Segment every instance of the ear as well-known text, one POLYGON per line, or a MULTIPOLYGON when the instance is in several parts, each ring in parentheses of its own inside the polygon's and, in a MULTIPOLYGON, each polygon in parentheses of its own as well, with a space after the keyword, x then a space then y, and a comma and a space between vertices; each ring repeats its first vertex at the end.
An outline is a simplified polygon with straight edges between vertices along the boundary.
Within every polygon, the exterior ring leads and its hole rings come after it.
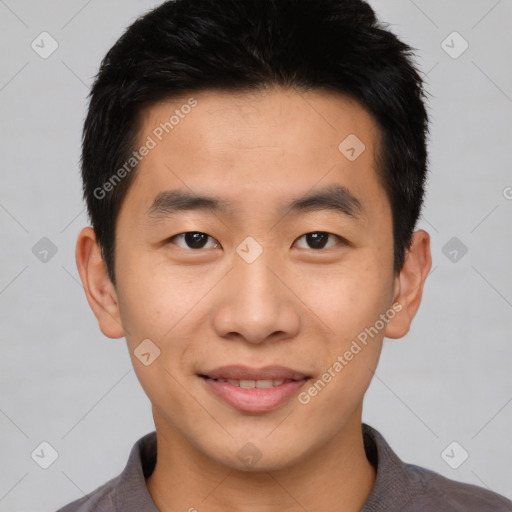
POLYGON ((104 335, 110 338, 119 338, 124 336, 124 330, 122 326, 118 306, 118 300, 115 288, 108 275, 106 264, 102 257, 93 227, 84 227, 78 236, 75 253, 76 262, 87 300, 97 319, 100 329, 104 335))
POLYGON ((425 230, 419 230, 413 233, 411 248, 406 252, 404 264, 401 270, 395 279, 395 294, 394 303, 399 303, 402 307, 396 316, 388 322, 385 332, 385 336, 389 338, 400 338, 406 335, 410 328, 413 319, 419 307, 421 300, 425 281, 432 264, 430 248, 430 236, 425 230))

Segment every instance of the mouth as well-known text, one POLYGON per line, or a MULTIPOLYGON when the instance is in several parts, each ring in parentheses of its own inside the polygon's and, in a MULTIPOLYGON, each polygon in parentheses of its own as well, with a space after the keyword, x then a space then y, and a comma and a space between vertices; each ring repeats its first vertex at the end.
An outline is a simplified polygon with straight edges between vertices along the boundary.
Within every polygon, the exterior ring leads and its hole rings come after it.
POLYGON ((280 366, 271 366, 259 369, 241 366, 226 366, 198 374, 210 392, 224 403, 242 412, 267 412, 275 409, 285 404, 312 377, 301 372, 280 366))

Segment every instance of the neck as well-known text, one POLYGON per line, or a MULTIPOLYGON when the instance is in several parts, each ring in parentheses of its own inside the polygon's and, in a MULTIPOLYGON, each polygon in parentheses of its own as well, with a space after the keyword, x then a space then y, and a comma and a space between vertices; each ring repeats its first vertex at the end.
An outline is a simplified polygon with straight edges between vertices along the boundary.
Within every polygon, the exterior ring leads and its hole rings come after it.
POLYGON ((155 468, 151 476, 146 479, 148 490, 158 509, 162 512, 181 510, 193 512, 225 512, 229 511, 259 512, 332 511, 355 512, 361 510, 372 490, 376 474, 365 453, 361 425, 361 407, 335 437, 314 453, 303 458, 301 462, 287 468, 260 472, 248 472, 236 470, 219 463, 199 452, 176 431, 170 428, 155 414, 158 456, 155 468))

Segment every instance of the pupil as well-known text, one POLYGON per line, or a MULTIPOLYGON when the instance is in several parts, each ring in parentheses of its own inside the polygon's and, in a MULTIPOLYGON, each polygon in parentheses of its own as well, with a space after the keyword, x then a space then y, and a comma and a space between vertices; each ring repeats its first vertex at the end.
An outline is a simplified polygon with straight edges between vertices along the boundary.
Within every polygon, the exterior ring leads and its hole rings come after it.
POLYGON ((324 247, 327 241, 327 234, 322 232, 315 232, 313 233, 306 234, 308 243, 313 248, 320 248, 320 249, 324 247))
POLYGON ((205 245, 206 237, 204 233, 196 232, 189 232, 191 233, 186 233, 185 238, 186 243, 192 248, 201 248, 205 245), (201 240, 202 237, 205 240, 201 240))

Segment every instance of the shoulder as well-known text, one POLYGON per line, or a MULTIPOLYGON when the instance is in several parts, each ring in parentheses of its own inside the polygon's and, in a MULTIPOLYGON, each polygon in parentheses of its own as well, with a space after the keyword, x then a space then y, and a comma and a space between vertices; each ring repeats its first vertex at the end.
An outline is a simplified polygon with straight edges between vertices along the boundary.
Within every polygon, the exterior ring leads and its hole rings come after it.
POLYGON ((59 509, 57 512, 139 512, 158 512, 146 487, 145 479, 153 470, 156 463, 157 449, 155 431, 142 437, 133 445, 127 462, 122 472, 91 492, 59 509))
MULTIPOLYGON (((412 487, 416 489, 412 501, 419 510, 443 510, 443 512, 486 512, 512 512, 512 501, 494 492, 475 485, 459 482, 445 477, 431 470, 412 464, 404 464, 403 469, 412 487)), ((411 509, 416 510, 412 505, 411 509)))
POLYGON ((512 501, 498 494, 475 485, 459 482, 443 476, 429 469, 413 464, 403 462, 391 448, 382 435, 375 429, 363 423, 363 436, 366 454, 368 459, 376 469, 376 480, 372 491, 364 507, 362 512, 393 512, 397 511, 408 512, 512 512, 512 501))
POLYGON ((114 491, 119 477, 115 477, 81 498, 74 501, 57 510, 57 512, 91 512, 100 510, 103 512, 108 512, 116 510, 115 495, 114 491))

